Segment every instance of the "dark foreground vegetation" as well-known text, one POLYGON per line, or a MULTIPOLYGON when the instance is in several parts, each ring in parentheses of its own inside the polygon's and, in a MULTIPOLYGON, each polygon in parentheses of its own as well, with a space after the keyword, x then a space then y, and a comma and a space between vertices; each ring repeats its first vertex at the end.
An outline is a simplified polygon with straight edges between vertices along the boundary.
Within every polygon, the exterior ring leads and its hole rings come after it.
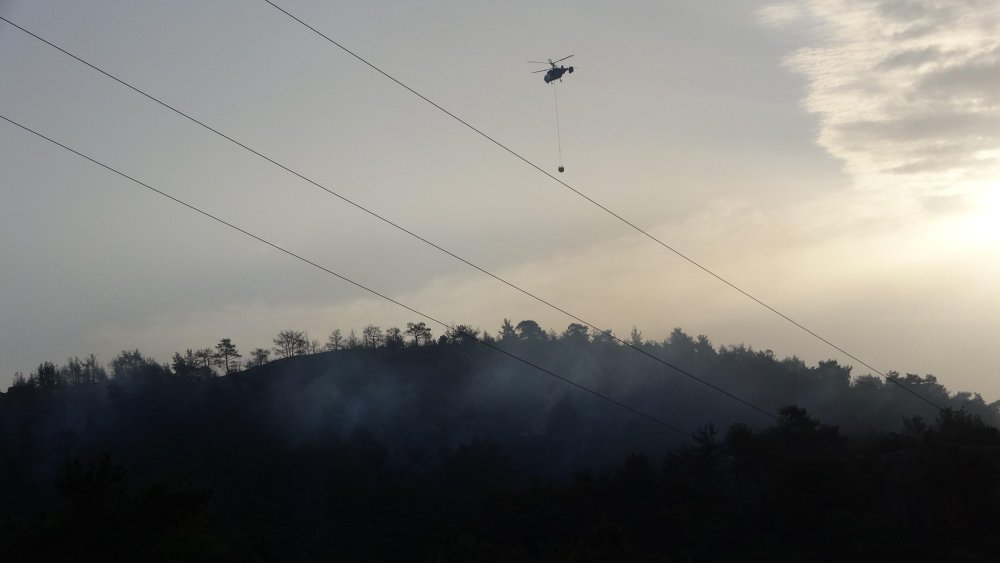
POLYGON ((496 345, 693 434, 677 434, 453 333, 436 341, 413 333, 413 341, 373 341, 318 352, 316 347, 291 350, 284 359, 234 367, 216 362, 159 364, 136 351, 122 353, 105 369, 93 359, 43 365, 0 397, 0 556, 6 561, 806 561, 995 561, 1000 549, 1000 405, 967 393, 951 394, 931 376, 893 375, 945 409, 940 410, 878 377, 851 377, 850 369, 831 361, 814 366, 743 347, 721 347, 676 331, 665 342, 632 341, 643 349, 776 414, 772 420, 615 342, 570 328, 558 337, 522 323, 491 339, 496 345))

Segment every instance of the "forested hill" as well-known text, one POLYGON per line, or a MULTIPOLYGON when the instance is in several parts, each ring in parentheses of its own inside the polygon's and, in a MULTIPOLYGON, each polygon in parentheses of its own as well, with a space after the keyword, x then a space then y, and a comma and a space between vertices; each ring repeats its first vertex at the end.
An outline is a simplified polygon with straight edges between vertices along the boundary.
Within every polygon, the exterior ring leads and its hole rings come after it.
MULTIPOLYGON (((780 463, 790 454, 806 473, 837 486, 806 502, 819 518, 847 518, 836 496, 873 494, 863 476, 906 469, 921 478, 927 448, 986 448, 965 467, 950 467, 949 478, 994 488, 971 508, 978 519, 996 508, 996 482, 980 472, 997 462, 999 402, 988 404, 975 394, 951 394, 931 376, 892 375, 946 410, 942 412, 881 377, 851 375, 851 370, 831 360, 814 366, 741 346, 716 348, 704 337, 692 338, 677 329, 665 342, 632 342, 643 350, 775 415, 772 419, 611 339, 592 338, 572 326, 559 337, 528 324, 505 331, 489 342, 552 373, 545 373, 456 332, 439 339, 374 340, 311 354, 305 346, 282 349, 279 335, 275 351, 286 358, 235 368, 236 348, 216 347, 235 356, 228 375, 219 377, 210 362, 200 366, 177 354, 172 365, 160 364, 137 351, 123 352, 105 369, 92 359, 43 365, 0 397, 0 499, 9 517, 0 521, 0 537, 27 554, 74 526, 72 519, 116 518, 128 520, 129 510, 166 510, 165 521, 118 523, 172 544, 164 553, 210 542, 221 560, 246 558, 324 560, 330 549, 397 557, 418 545, 427 550, 497 549, 505 540, 482 531, 481 525, 515 526, 518 502, 537 503, 537 510, 562 519, 575 501, 612 510, 608 522, 579 522, 611 536, 597 560, 629 559, 652 548, 652 537, 613 511, 646 497, 698 502, 706 520, 688 532, 707 542, 755 507, 788 510, 763 495, 784 491, 780 463), (690 433, 686 437, 554 377, 553 373, 690 433), (506 498, 497 523, 470 519, 474 505, 506 498), (411 528, 380 536, 388 526, 411 528), (96 502, 105 513, 86 515, 96 502), (739 510, 727 504, 738 497, 744 505, 739 510), (246 544, 259 527, 268 532, 246 544), (551 482, 543 493, 532 487, 551 482)), ((547 549, 581 540, 551 529, 552 538, 537 538, 495 560, 549 560, 547 549)), ((899 517, 893 509, 864 506, 859 517, 899 517)), ((120 547, 140 560, 147 543, 120 547)), ((922 523, 899 534, 915 543, 922 523)), ((779 514, 778 521, 794 525, 794 514, 779 514)), ((914 517, 932 518, 931 504, 914 517)), ((806 554, 813 548, 799 546, 789 553, 806 554)), ((754 532, 781 535, 781 527, 754 532)), ((661 506, 664 519, 679 515, 661 506)))
POLYGON ((1000 424, 1000 400, 988 405, 978 393, 950 393, 935 377, 889 372, 901 386, 874 375, 852 375, 851 369, 832 360, 809 366, 796 358, 777 359, 772 353, 739 346, 714 347, 705 335, 693 338, 677 328, 665 341, 643 340, 636 330, 628 343, 647 353, 648 357, 600 333, 592 337, 583 326, 573 324, 559 336, 529 320, 516 325, 505 321, 497 338, 467 327, 434 340, 423 325, 411 325, 412 342, 400 330, 368 326, 360 337, 341 339, 337 330, 324 351, 297 331, 283 331, 274 339, 276 360, 270 360, 270 351, 255 349, 242 364, 239 352, 228 338, 214 348, 175 354, 171 365, 161 364, 137 351, 124 351, 105 368, 92 357, 59 365, 45 362, 27 377, 19 377, 1 400, 7 429, 24 423, 23 416, 38 417, 47 421, 30 432, 58 432, 67 440, 100 440, 116 405, 142 409, 147 395, 159 396, 156 407, 171 417, 197 403, 208 413, 222 409, 247 416, 293 442, 331 433, 342 436, 361 429, 385 441, 413 447, 449 447, 476 438, 503 442, 552 442, 570 466, 572 454, 594 461, 593 443, 602 435, 624 452, 674 443, 680 436, 555 377, 560 376, 690 433, 710 423, 721 429, 736 421, 764 427, 774 420, 709 386, 713 386, 773 414, 786 405, 796 405, 847 433, 900 430, 905 418, 933 419, 938 411, 930 403, 969 411, 993 426, 1000 424), (504 355, 466 336, 470 332, 516 357, 504 355), (579 452, 572 445, 585 427, 589 445, 579 452), (85 430, 69 414, 89 421, 85 430), (529 366, 518 357, 552 373, 529 366), (904 385, 928 401, 904 390, 904 385), (44 412, 47 404, 57 412, 44 412))

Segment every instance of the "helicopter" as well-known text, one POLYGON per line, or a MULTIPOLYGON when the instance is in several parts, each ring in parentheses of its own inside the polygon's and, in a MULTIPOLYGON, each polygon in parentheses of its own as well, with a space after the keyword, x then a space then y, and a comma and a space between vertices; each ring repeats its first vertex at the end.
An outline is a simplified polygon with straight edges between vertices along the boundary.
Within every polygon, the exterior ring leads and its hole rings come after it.
POLYGON ((547 62, 535 61, 528 61, 529 63, 540 64, 547 64, 551 65, 551 68, 534 71, 535 73, 542 72, 546 73, 543 78, 546 83, 550 83, 556 80, 562 80, 562 76, 567 72, 572 73, 574 72, 574 67, 558 66, 555 64, 574 56, 570 55, 554 61, 551 59, 547 59, 547 62))

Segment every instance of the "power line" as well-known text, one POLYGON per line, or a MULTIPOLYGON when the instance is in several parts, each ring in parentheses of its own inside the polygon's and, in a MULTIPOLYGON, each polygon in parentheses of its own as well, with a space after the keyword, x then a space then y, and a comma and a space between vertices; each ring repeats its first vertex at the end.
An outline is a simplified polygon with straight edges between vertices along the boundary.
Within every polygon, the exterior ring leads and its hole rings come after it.
POLYGON ((150 94, 28 30, 1 16, 0 19, 85 65, 125 86, 148 99, 206 129, 350 205, 418 240, 541 303, 587 326, 673 370, 774 420, 779 420, 776 415, 742 398, 628 342, 556 305, 462 257, 443 247, 311 179, 211 126, 199 120, 150 94))
POLYGON ((471 334, 458 330, 453 326, 364 285, 298 254, 269 241, 219 217, 158 189, 110 166, 5 116, 0 113, 0 118, 16 126, 134 183, 270 247, 363 290, 431 321, 445 328, 468 337, 487 347, 590 394, 679 434, 693 438, 694 435, 651 415, 579 383, 569 379, 471 334))
POLYGON ((525 157, 412 88, 301 19, 269 0, 263 0, 273 7, 343 51, 478 134, 510 154, 592 204, 670 252, 681 258, 795 326, 834 349, 857 362, 939 410, 944 408, 928 398, 872 366, 829 340, 803 325, 676 249, 594 199, 560 179, 525 157))

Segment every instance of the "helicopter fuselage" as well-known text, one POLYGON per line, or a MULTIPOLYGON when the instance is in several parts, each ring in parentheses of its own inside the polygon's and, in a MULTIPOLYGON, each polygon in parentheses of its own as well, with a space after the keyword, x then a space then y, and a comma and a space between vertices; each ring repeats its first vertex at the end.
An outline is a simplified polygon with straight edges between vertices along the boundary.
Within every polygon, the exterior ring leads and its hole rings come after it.
POLYGON ((550 83, 556 80, 561 80, 562 76, 567 72, 572 73, 573 71, 573 67, 567 67, 563 66, 557 67, 553 66, 553 68, 549 69, 544 76, 544 80, 546 83, 550 83))

